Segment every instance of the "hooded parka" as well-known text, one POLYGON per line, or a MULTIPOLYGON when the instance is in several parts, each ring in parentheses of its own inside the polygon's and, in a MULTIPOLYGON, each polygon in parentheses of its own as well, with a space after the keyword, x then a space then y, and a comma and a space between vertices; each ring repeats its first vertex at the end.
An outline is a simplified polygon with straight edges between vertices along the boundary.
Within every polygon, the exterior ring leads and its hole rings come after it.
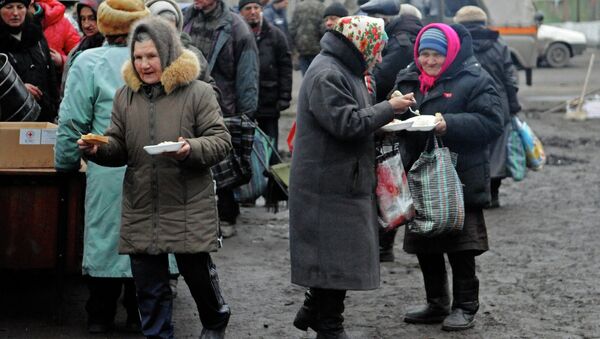
POLYGON ((371 100, 364 81, 366 66, 364 57, 352 43, 337 31, 328 31, 321 40, 322 51, 314 60, 305 75, 299 94, 298 103, 297 130, 291 168, 289 201, 290 207, 290 246, 292 282, 299 285, 326 289, 359 290, 376 289, 379 285, 379 262, 377 212, 375 202, 375 169, 374 132, 393 119, 394 111, 387 101, 371 106, 371 100))
MULTIPOLYGON (((503 121, 503 110, 501 100, 493 80, 473 55, 471 36, 462 25, 450 25, 458 34, 461 44, 460 51, 451 65, 425 94, 420 91, 418 77, 420 72, 414 63, 398 74, 396 88, 403 93, 414 92, 418 107, 422 115, 433 115, 438 112, 442 113, 447 125, 447 133, 442 136, 443 144, 458 155, 456 169, 463 186, 467 217, 463 231, 457 235, 443 236, 432 238, 423 237, 406 231, 404 241, 404 249, 409 253, 434 253, 472 250, 482 252, 488 249, 487 234, 481 208, 490 202, 490 193, 489 144, 502 133, 503 121)), ((408 152, 403 157, 405 167, 409 169, 424 149, 426 140, 432 134, 428 132, 410 132, 402 131, 400 135, 408 152)))
POLYGON ((199 63, 193 52, 186 50, 162 71, 161 84, 148 87, 141 82, 130 60, 123 66, 123 75, 126 85, 118 90, 115 96, 111 125, 104 135, 109 136, 110 144, 99 147, 97 154, 89 159, 106 166, 127 166, 123 183, 123 190, 120 253, 144 253, 148 254, 171 253, 194 253, 215 251, 217 247, 217 236, 218 224, 214 183, 211 176, 210 167, 226 157, 231 147, 230 137, 224 124, 214 92, 208 83, 196 80, 199 73, 199 63), (191 148, 190 156, 181 161, 161 156, 152 156, 144 151, 143 146, 158 144, 164 141, 176 141, 179 136, 186 138, 191 148))

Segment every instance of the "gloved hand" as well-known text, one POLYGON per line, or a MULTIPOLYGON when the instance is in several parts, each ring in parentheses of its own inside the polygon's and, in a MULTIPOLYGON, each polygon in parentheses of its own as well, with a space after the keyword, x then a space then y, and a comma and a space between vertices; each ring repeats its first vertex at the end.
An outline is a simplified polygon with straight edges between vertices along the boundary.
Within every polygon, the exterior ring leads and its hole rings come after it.
POLYGON ((286 100, 278 100, 277 105, 277 107, 279 111, 282 111, 290 107, 290 102, 286 100))

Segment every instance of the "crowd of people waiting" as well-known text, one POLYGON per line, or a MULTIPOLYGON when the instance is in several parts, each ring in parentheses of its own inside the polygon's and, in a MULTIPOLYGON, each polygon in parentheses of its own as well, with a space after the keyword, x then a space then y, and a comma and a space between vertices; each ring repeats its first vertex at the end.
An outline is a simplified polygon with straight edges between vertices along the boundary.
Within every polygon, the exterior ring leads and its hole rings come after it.
MULTIPOLYGON (((396 231, 385 232, 378 224, 374 197, 376 132, 395 118, 408 119, 417 107, 422 115, 435 115, 438 123, 432 133, 442 138, 446 147, 458 154, 457 172, 464 187, 465 221, 461 234, 427 238, 405 231, 404 250, 417 256, 424 280, 426 305, 404 315, 407 323, 442 323, 442 329, 451 331, 472 328, 479 305, 475 258, 489 249, 483 208, 499 207, 498 192, 501 180, 507 176, 505 148, 511 114, 519 113, 516 77, 508 49, 496 31, 488 29, 486 12, 470 5, 458 10, 452 25, 435 23, 423 26, 418 8, 391 0, 364 1, 353 17, 339 1, 326 5, 320 0, 299 1, 288 26, 285 0, 241 0, 233 10, 222 0, 197 0, 182 11, 174 0, 80 0, 75 6, 75 28, 64 15, 66 7, 56 0, 0 0, 0 48, 42 110, 37 120, 59 123, 54 159, 57 171, 76 172, 86 160, 85 236, 82 269, 90 291, 86 307, 89 333, 104 333, 113 330, 117 304, 122 292, 127 315, 126 328, 152 338, 172 338, 175 332, 171 322, 177 275, 182 275, 194 298, 203 327, 201 338, 223 338, 231 312, 221 293, 217 272, 209 254, 221 246, 221 238, 233 236, 240 209, 233 189, 249 180, 240 161, 251 142, 240 130, 248 123, 259 127, 278 144, 280 112, 290 107, 294 53, 303 77, 297 104, 297 123, 289 189, 291 282, 308 288, 304 302, 292 323, 299 329, 313 328, 319 338, 347 338, 343 324, 345 291, 379 288, 379 262, 394 260, 393 248, 396 231), (142 147, 165 141, 182 142, 180 150, 149 156, 142 147), (80 138, 87 133, 108 136, 108 143, 94 143, 80 138), (449 286, 444 253, 452 269, 452 292, 449 286), (392 97, 394 90, 407 94, 392 97)), ((403 146, 404 167, 411 168, 432 132, 399 132, 396 137, 403 146)))

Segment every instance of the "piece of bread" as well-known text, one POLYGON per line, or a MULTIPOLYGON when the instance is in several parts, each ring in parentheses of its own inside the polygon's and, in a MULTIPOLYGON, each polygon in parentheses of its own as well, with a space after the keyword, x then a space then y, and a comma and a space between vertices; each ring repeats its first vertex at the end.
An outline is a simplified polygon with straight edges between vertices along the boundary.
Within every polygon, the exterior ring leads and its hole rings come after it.
POLYGON ((88 143, 98 145, 104 144, 108 144, 110 139, 106 136, 98 135, 90 133, 81 136, 81 139, 88 143))

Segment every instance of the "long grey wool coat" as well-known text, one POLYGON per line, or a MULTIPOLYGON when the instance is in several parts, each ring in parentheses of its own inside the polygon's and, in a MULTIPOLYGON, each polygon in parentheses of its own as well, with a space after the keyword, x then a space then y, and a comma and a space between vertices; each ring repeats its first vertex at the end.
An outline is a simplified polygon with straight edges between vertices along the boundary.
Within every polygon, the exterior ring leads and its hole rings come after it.
POLYGON ((370 99, 363 77, 366 67, 362 54, 347 39, 337 32, 327 32, 321 40, 321 53, 316 57, 305 75, 299 94, 295 147, 292 159, 289 197, 290 211, 291 282, 302 286, 333 289, 359 290, 374 289, 379 286, 379 276, 378 227, 376 223, 375 185, 374 131, 391 121, 394 115, 391 105, 386 101, 370 107, 370 99))

